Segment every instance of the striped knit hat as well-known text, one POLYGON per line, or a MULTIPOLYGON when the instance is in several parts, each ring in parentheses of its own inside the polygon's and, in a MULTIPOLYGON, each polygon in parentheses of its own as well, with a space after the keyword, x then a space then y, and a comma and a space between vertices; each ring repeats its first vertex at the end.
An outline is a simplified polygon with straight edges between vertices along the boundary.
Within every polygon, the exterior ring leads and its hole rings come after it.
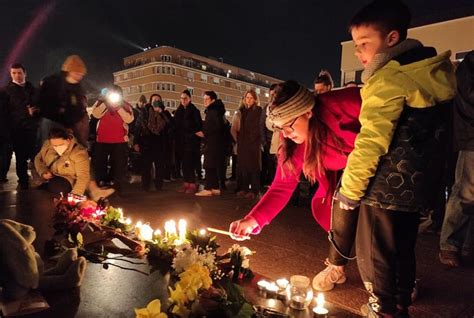
POLYGON ((304 87, 300 85, 298 90, 295 95, 280 105, 277 106, 273 104, 267 108, 267 118, 274 126, 279 127, 283 126, 285 124, 309 111, 313 108, 315 102, 313 94, 309 90, 304 87))

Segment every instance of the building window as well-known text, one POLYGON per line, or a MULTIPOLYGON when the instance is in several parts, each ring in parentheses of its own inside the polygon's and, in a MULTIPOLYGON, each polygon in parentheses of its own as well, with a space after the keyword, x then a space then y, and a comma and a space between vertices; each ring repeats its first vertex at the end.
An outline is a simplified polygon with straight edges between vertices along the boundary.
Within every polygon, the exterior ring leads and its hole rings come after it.
POLYGON ((260 92, 260 88, 256 88, 255 90, 257 95, 258 94, 259 96, 260 92))
POLYGON ((214 84, 215 84, 219 85, 220 83, 220 79, 216 77, 214 77, 213 80, 214 84))
POLYGON ((208 78, 206 74, 201 74, 201 81, 208 83, 207 82, 208 78))
POLYGON ((193 94, 194 96, 194 88, 192 87, 187 87, 187 91, 188 89, 189 91, 192 97, 193 94))
POLYGON ((172 75, 175 75, 175 68, 173 67, 172 66, 171 71, 172 75))
POLYGON ((162 55, 160 56, 161 60, 161 61, 166 62, 171 62, 172 57, 169 55, 162 55))
POLYGON ((183 63, 185 66, 192 67, 193 62, 192 61, 192 60, 184 58, 183 61, 183 63))
POLYGON ((194 73, 192 72, 188 72, 187 75, 188 80, 192 82, 193 80, 194 82, 194 73))
POLYGON ((241 83, 236 83, 236 88, 240 90, 241 90, 241 83))
POLYGON ((229 81, 224 81, 224 83, 225 87, 230 88, 231 86, 231 82, 229 81))

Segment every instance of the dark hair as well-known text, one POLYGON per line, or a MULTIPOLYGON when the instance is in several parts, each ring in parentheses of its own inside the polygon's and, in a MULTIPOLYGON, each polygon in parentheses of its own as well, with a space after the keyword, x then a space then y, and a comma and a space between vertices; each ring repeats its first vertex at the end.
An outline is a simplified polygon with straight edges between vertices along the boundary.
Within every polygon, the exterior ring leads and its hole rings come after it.
POLYGON ((349 81, 345 83, 344 86, 347 87, 349 85, 354 85, 358 86, 358 85, 356 81, 349 81))
POLYGON ((272 91, 276 88, 278 84, 274 83, 275 84, 272 84, 269 88, 270 91, 272 91))
POLYGON ((217 94, 213 91, 205 91, 204 94, 205 95, 209 96, 211 99, 212 100, 216 100, 217 98, 217 94))
POLYGON ((187 89, 185 89, 185 91, 184 89, 182 93, 185 94, 190 98, 191 98, 191 94, 189 90, 187 89))
POLYGON ((161 99, 159 100, 162 101, 162 98, 160 94, 154 93, 156 94, 152 94, 149 99, 149 104, 153 103, 152 102, 153 97, 157 96, 161 99))
POLYGON ((397 31, 400 36, 400 41, 407 39, 407 32, 411 19, 411 14, 407 5, 398 0, 375 0, 362 8, 351 20, 349 26, 349 32, 351 32, 353 28, 361 26, 373 26, 381 32, 383 36, 385 36, 392 31, 397 31))
POLYGON ((73 137, 72 133, 68 130, 64 128, 60 127, 53 127, 55 128, 51 128, 48 135, 48 139, 72 139, 73 137))
POLYGON ((314 84, 321 83, 327 86, 331 86, 331 88, 335 86, 334 85, 332 78, 330 74, 327 70, 321 70, 317 77, 315 79, 313 83, 314 84))
MULTIPOLYGON (((325 166, 322 157, 323 150, 328 144, 328 139, 331 138, 334 143, 338 148, 342 148, 344 142, 332 132, 324 121, 321 115, 321 110, 323 106, 318 98, 316 97, 308 127, 308 138, 305 143, 305 155, 303 167, 303 172, 307 179, 312 183, 316 182, 316 177, 325 173, 325 166)), ((301 85, 295 81, 288 81, 282 84, 280 89, 276 95, 272 107, 277 108, 286 101, 295 95, 301 85)), ((289 171, 293 172, 294 168, 292 157, 298 145, 289 138, 284 138, 280 146, 279 155, 282 159, 283 164, 289 171)))
POLYGON ((26 69, 23 64, 19 63, 13 63, 10 68, 13 69, 18 69, 20 68, 24 71, 22 72, 26 72, 26 69))

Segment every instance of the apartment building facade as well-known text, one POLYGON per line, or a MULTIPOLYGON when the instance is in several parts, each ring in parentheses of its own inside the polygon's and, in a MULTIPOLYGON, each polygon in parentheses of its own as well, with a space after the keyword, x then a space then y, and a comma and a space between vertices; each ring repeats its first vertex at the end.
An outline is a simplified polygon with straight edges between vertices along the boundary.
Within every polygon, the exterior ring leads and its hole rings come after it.
MULTIPOLYGON (((408 38, 412 38, 420 40, 426 46, 432 46, 440 53, 449 50, 452 52, 451 59, 454 63, 460 62, 468 52, 474 49, 474 38, 473 34, 474 26, 474 16, 465 17, 416 27, 408 29, 408 38)), ((342 48, 341 65, 341 86, 350 81, 354 81, 361 83, 360 79, 363 68, 355 55, 355 49, 352 41, 346 41, 341 43, 342 48)))
POLYGON ((176 109, 179 105, 180 93, 187 88, 191 92, 193 103, 203 111, 203 92, 210 90, 215 91, 220 99, 224 102, 229 116, 238 108, 244 93, 250 89, 254 89, 259 97, 260 105, 265 105, 268 101, 270 84, 282 82, 281 80, 231 65, 215 59, 205 57, 168 46, 160 46, 124 58, 124 69, 114 73, 114 83, 123 89, 124 99, 134 105, 142 94, 148 99, 152 93, 157 93, 162 96, 165 106, 171 110, 176 109))

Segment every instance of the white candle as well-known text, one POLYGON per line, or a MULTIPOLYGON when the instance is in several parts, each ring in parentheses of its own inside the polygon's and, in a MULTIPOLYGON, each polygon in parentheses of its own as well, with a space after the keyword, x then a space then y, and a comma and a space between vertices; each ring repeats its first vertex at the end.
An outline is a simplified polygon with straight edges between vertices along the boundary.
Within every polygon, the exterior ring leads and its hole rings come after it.
POLYGON ((120 219, 123 219, 123 210, 120 208, 117 209, 117 210, 120 216, 120 219))
POLYGON ((328 310, 324 307, 325 303, 324 293, 318 293, 316 300, 316 307, 313 308, 313 312, 318 315, 326 315, 328 314, 328 310))
POLYGON ((289 283, 288 279, 282 278, 276 281, 277 286, 282 290, 286 289, 289 283))
POLYGON ((124 223, 127 225, 128 225, 132 224, 132 220, 129 218, 127 218, 124 223))
POLYGON ((158 230, 155 230, 154 235, 157 236, 161 236, 161 234, 162 234, 160 229, 156 229, 158 230))
POLYGON ((200 237, 201 236, 205 236, 206 234, 206 230, 204 229, 200 229, 199 232, 200 237))
POLYGON ((184 219, 180 219, 178 223, 179 239, 181 242, 185 242, 186 238, 186 229, 187 223, 184 219))
POLYGON ((139 239, 148 241, 152 240, 153 236, 153 230, 150 226, 149 224, 145 224, 141 226, 140 231, 139 239))
POLYGON ((165 223, 165 234, 167 238, 171 236, 175 236, 177 235, 176 230, 176 223, 174 220, 170 220, 166 222, 165 223))
POLYGON ((274 283, 270 283, 266 286, 265 290, 266 288, 267 297, 272 298, 276 297, 276 295, 279 289, 277 285, 274 283))
POLYGON ((261 280, 257 282, 257 287, 258 285, 259 290, 265 290, 266 288, 269 284, 269 282, 265 280, 261 280))

